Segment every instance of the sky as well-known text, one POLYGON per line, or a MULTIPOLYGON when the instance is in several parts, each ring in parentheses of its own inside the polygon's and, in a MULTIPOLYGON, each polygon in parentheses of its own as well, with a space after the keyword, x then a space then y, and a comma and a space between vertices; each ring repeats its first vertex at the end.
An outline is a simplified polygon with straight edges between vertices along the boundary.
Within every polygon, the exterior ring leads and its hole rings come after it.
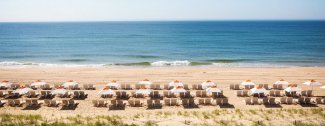
POLYGON ((325 0, 0 0, 0 22, 25 22, 34 21, 38 22, 47 21, 131 21, 154 20, 325 20, 325 0))

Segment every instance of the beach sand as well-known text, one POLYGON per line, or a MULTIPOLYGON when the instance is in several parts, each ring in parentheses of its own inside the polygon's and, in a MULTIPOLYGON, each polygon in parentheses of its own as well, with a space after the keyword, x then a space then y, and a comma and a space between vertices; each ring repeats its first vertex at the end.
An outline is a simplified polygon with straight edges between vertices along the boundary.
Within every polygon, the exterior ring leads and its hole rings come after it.
MULTIPOLYGON (((238 84, 247 79, 251 80, 258 84, 269 84, 269 86, 279 79, 284 79, 290 83, 297 84, 304 89, 310 89, 312 88, 302 84, 305 80, 314 79, 323 84, 325 83, 325 67, 299 67, 277 68, 230 68, 208 67, 100 67, 94 68, 88 67, 62 68, 64 67, 57 68, 45 67, 11 68, 8 67, 4 68, 0 68, 0 80, 9 80, 21 84, 27 84, 39 79, 47 82, 51 84, 64 82, 68 80, 74 80, 78 82, 81 87, 84 84, 94 84, 97 90, 86 90, 85 92, 89 94, 87 99, 83 100, 75 100, 80 105, 74 110, 60 110, 60 107, 56 108, 52 108, 44 106, 36 110, 22 110, 22 107, 15 108, 7 106, 0 108, 0 114, 6 113, 15 114, 39 114, 44 118, 48 120, 52 120, 65 118, 71 116, 94 117, 100 115, 119 115, 125 123, 144 124, 149 120, 159 125, 198 125, 220 123, 226 123, 230 125, 234 125, 231 121, 236 120, 237 124, 249 125, 255 123, 254 120, 266 120, 260 114, 265 114, 264 110, 269 110, 274 111, 266 118, 270 118, 265 125, 292 125, 293 120, 299 120, 304 121, 313 120, 312 123, 317 124, 324 124, 325 116, 324 111, 325 105, 318 105, 318 107, 303 107, 299 105, 281 105, 281 108, 268 108, 263 105, 245 105, 244 98, 237 97, 234 91, 229 89, 229 84, 238 84), (207 80, 212 80, 216 82, 219 88, 224 89, 224 95, 229 98, 229 103, 235 107, 233 108, 222 109, 216 106, 201 106, 195 109, 185 109, 181 106, 175 107, 163 107, 162 109, 148 110, 144 107, 136 108, 128 107, 124 110, 108 110, 108 108, 99 108, 93 107, 91 100, 96 99, 100 99, 97 94, 105 85, 110 80, 116 80, 121 83, 134 84, 146 78, 157 84, 165 84, 177 79, 189 85, 190 88, 192 84, 199 84, 207 80), (285 109, 298 109, 307 110, 316 108, 321 110, 320 114, 323 115, 323 118, 313 113, 307 117, 296 117, 298 113, 291 115, 295 118, 290 117, 290 113, 285 109), (217 110, 226 115, 220 116, 221 115, 204 118, 204 113, 212 112, 217 110), (282 111, 288 113, 278 118, 277 112, 282 111), (243 116, 238 115, 238 111, 242 111, 243 116), (195 114, 197 111, 199 115, 195 114)), ((314 95, 319 96, 325 96, 325 89, 320 89, 319 86, 314 86, 314 95)))

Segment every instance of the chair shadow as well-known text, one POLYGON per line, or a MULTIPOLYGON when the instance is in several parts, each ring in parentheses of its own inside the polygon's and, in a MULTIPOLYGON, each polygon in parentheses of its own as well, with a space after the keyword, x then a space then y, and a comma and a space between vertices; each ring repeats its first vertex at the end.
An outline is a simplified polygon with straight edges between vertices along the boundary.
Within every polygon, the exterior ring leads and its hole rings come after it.
POLYGON ((35 105, 37 106, 34 105, 32 106, 27 106, 21 110, 39 110, 37 109, 41 108, 41 105, 35 105))
POLYGON ((199 106, 195 104, 196 105, 183 105, 183 108, 186 109, 194 109, 199 108, 199 106))
POLYGON ((84 100, 89 97, 87 96, 89 95, 85 95, 85 97, 78 97, 80 98, 76 97, 71 98, 74 100, 84 100))
POLYGON ((72 105, 68 106, 61 106, 63 107, 59 110, 75 110, 77 107, 79 103, 77 103, 75 104, 71 106, 72 105))
POLYGON ((125 106, 121 107, 110 106, 109 109, 110 110, 125 110, 125 106))
POLYGON ((230 104, 225 104, 223 105, 219 105, 220 108, 235 108, 234 105, 230 104))
POLYGON ((314 104, 298 104, 302 107, 320 107, 318 105, 314 104))
POLYGON ((263 105, 267 108, 284 108, 279 104, 275 104, 273 105, 269 104, 265 104, 263 105))

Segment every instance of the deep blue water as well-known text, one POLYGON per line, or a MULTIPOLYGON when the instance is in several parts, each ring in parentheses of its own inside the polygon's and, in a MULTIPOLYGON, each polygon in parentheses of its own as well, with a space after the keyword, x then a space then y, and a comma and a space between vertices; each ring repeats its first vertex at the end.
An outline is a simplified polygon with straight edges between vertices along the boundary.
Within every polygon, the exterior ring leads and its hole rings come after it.
POLYGON ((180 65, 206 65, 229 66, 319 66, 325 66, 325 21, 161 21, 147 22, 79 22, 37 23, 0 23, 0 62, 2 66, 11 65, 41 65, 52 64, 87 65, 91 64, 104 65, 157 65, 174 63, 180 65))

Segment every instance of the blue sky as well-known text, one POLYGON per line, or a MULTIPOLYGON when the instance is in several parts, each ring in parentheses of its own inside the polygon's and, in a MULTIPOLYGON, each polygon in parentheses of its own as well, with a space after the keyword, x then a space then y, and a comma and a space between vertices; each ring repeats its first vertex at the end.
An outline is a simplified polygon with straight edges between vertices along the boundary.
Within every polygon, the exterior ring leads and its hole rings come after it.
POLYGON ((297 20, 314 20, 325 19, 325 0, 0 0, 0 22, 21 21, 105 21, 152 20, 297 20))

